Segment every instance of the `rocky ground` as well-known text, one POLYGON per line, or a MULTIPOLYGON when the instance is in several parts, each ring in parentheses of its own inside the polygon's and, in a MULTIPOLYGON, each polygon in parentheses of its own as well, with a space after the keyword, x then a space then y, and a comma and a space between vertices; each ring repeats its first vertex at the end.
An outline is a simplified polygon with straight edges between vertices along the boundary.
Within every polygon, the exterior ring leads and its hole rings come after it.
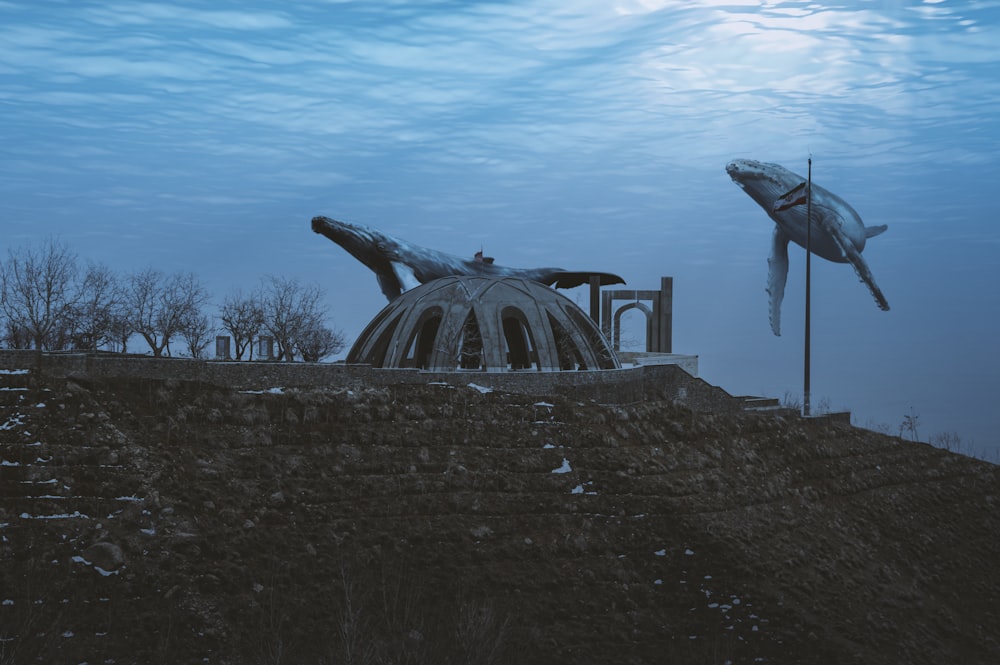
POLYGON ((199 384, 132 380, 84 383, 3 372, 0 390, 0 663, 93 663, 1000 663, 1000 466, 822 419, 805 420, 783 411, 720 416, 692 412, 651 395, 639 404, 612 406, 555 397, 487 393, 463 383, 352 391, 335 389, 235 391, 199 384))

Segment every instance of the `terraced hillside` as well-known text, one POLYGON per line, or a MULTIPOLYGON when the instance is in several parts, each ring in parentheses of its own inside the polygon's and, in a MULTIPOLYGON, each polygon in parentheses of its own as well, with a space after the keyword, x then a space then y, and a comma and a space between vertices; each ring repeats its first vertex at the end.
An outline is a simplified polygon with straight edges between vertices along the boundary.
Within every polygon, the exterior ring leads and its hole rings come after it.
POLYGON ((80 383, 6 371, 0 382, 0 663, 1000 663, 1000 467, 827 420, 805 420, 781 411, 714 416, 677 407, 652 392, 641 403, 613 406, 558 397, 499 394, 464 384, 349 390, 325 389, 240 392, 201 384, 136 380, 80 383))

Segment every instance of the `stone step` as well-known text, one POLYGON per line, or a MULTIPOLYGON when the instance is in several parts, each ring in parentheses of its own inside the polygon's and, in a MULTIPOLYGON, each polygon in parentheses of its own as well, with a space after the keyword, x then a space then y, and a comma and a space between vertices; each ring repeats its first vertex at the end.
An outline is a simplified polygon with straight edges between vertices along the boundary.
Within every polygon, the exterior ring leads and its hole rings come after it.
POLYGON ((738 398, 743 401, 743 410, 756 412, 763 411, 770 411, 789 410, 782 406, 780 402, 777 398, 773 398, 754 396, 742 396, 738 398))
POLYGON ((85 518, 102 519, 120 512, 133 504, 141 504, 144 500, 134 495, 108 496, 93 496, 77 495, 64 497, 56 495, 40 495, 42 496, 7 497, 1 502, 11 521, 21 519, 65 519, 81 517, 85 518))

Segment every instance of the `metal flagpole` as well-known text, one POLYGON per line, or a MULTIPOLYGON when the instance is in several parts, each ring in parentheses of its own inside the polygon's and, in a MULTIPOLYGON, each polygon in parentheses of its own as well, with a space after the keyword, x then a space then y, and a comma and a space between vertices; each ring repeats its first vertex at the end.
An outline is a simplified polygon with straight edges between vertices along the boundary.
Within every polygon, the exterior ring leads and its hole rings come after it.
POLYGON ((811 155, 808 160, 807 199, 806 272, 805 295, 805 329, 804 352, 804 382, 803 415, 810 416, 810 342, 811 332, 810 328, 811 284, 811 155))

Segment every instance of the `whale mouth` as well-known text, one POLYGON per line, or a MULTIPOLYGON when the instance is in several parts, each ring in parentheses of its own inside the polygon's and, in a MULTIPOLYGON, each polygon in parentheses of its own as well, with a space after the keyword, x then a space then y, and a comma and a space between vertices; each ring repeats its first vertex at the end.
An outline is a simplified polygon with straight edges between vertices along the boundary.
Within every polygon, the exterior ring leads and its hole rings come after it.
POLYGON ((314 232, 325 236, 337 243, 342 245, 347 242, 356 242, 361 241, 372 243, 372 239, 368 233, 347 223, 338 221, 324 216, 316 216, 311 221, 311 227, 314 232))
POLYGON ((725 168, 727 173, 735 182, 740 183, 750 180, 765 178, 769 178, 767 171, 766 164, 754 160, 738 159, 728 163, 725 168))
POLYGON ((728 163, 725 168, 727 173, 735 184, 742 189, 761 206, 768 210, 776 199, 804 180, 780 165, 748 159, 735 159, 728 163))

